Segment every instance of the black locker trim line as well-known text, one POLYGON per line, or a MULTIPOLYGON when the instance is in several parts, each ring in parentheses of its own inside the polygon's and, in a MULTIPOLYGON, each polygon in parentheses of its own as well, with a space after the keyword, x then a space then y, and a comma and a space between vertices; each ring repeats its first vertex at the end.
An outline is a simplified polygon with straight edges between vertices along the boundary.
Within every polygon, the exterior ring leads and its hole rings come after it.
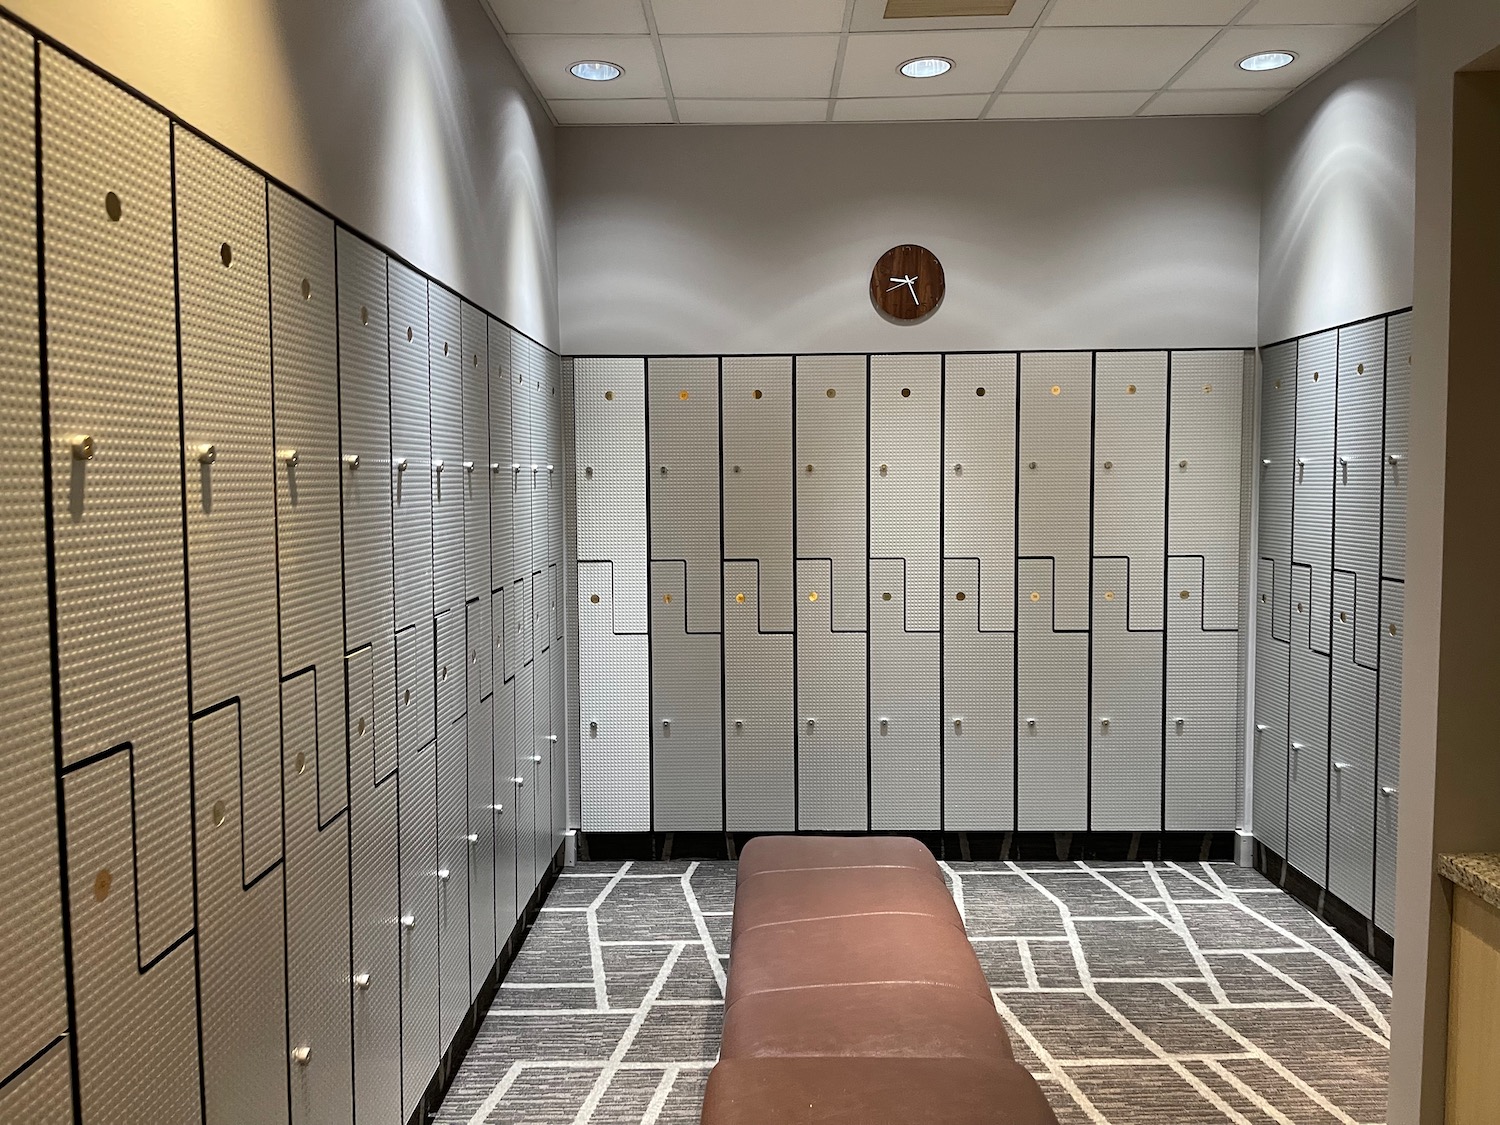
MULTIPOLYGON (((791 478, 791 521, 792 603, 791 610, 792 664, 792 756, 793 832, 800 832, 800 748, 801 706, 799 664, 799 630, 797 626, 797 613, 800 602, 800 576, 798 548, 798 476, 796 469, 798 458, 796 414, 798 389, 798 356, 791 355, 791 380, 789 400, 789 420, 791 459, 787 469, 791 478)), ((832 575, 830 571, 830 606, 832 602, 832 575)))
POLYGON ((1382 348, 1381 448, 1380 461, 1382 467, 1379 503, 1379 541, 1376 570, 1376 665, 1372 756, 1373 778, 1375 787, 1372 817, 1371 910, 1372 921, 1377 912, 1377 900, 1379 896, 1379 873, 1381 852, 1379 827, 1381 813, 1380 770, 1381 756, 1381 688, 1379 635, 1384 613, 1384 576, 1386 499, 1385 495, 1388 433, 1390 353, 1390 327, 1392 316, 1387 316, 1383 325, 1382 348))
MULTIPOLYGON (((1087 600, 1088 612, 1085 697, 1086 701, 1085 780, 1085 832, 1092 832, 1094 795, 1093 791, 1094 713, 1094 602, 1096 507, 1096 473, 1094 466, 1097 455, 1097 351, 1090 354, 1090 435, 1088 585, 1087 600)), ((1053 610, 1055 627, 1055 566, 1054 562, 1054 589, 1053 610)))
POLYGON ((74 1038, 67 1030, 58 1034, 8 1074, 0 1078, 0 1091, 23 1074, 31 1067, 42 1060, 52 1049, 65 1040, 74 1038))
MULTIPOLYGON (((864 609, 866 620, 865 671, 866 703, 863 727, 866 756, 866 831, 873 828, 873 739, 870 727, 872 707, 872 616, 869 602, 871 591, 871 510, 872 486, 870 478, 870 455, 872 432, 872 405, 871 401, 873 358, 868 352, 865 356, 865 424, 864 457, 865 465, 865 539, 864 550, 866 589, 864 609)), ((830 631, 833 632, 833 565, 830 559, 830 631)))
POLYGON ((1022 385, 1023 373, 1020 353, 1016 353, 1014 389, 1015 398, 1014 405, 1012 549, 1013 576, 1012 593, 1012 720, 1010 726, 1010 738, 1012 745, 1011 806, 1011 831, 1016 831, 1020 823, 1019 810, 1019 727, 1020 705, 1019 694, 1020 638, 1019 619, 1019 574, 1021 557, 1019 552, 1020 500, 1020 466, 1022 435, 1022 385))
MULTIPOLYGON (((727 832, 727 749, 728 743, 726 645, 727 628, 725 621, 726 615, 724 481, 723 463, 724 441, 724 383, 723 360, 720 356, 716 362, 717 387, 718 455, 719 573, 720 585, 719 616, 720 726, 721 831, 727 832)), ((757 563, 757 630, 761 609, 759 590, 759 569, 757 563)), ((684 564, 684 624, 689 603, 686 595, 686 564, 684 564)))
POLYGON ((642 357, 644 454, 642 469, 645 475, 645 574, 647 603, 645 617, 647 642, 648 762, 648 831, 654 833, 656 821, 655 766, 655 724, 656 706, 653 687, 653 649, 650 624, 654 597, 652 578, 652 501, 650 433, 650 359, 642 357))
MULTIPOLYGON (((1163 502, 1163 557, 1162 604, 1163 616, 1162 639, 1162 718, 1160 772, 1160 831, 1167 831, 1168 773, 1167 717, 1169 696, 1170 594, 1171 497, 1172 475, 1169 470, 1164 475, 1163 502)), ((1172 446, 1172 411, 1174 364, 1172 351, 1167 351, 1166 356, 1164 443, 1163 453, 1169 460, 1172 446)))
POLYGON ((767 630, 762 627, 761 622, 763 615, 761 611, 762 601, 761 575, 762 571, 762 561, 758 558, 738 558, 724 557, 721 562, 726 563, 754 564, 756 571, 757 610, 757 636, 794 636, 794 630, 767 630))
MULTIPOLYGON (((1326 710, 1324 779, 1325 799, 1323 876, 1321 884, 1326 890, 1331 882, 1332 796, 1334 788, 1332 742, 1333 718, 1333 665, 1335 659, 1332 640, 1332 619, 1338 544, 1337 533, 1339 501, 1338 478, 1338 432, 1343 333, 1341 328, 1334 336, 1334 390, 1333 455, 1330 465, 1330 557, 1329 586, 1330 602, 1326 609, 1329 641, 1327 690, 1328 706, 1326 710)), ((1311 596, 1309 600, 1310 626, 1312 609, 1311 596)))
POLYGON ((1330 332, 1339 332, 1382 320, 1387 320, 1387 341, 1388 339, 1388 322, 1390 318, 1413 312, 1413 306, 1406 306, 1388 312, 1377 314, 1330 326, 1299 335, 1259 345, 1254 350, 1262 351, 1277 347, 1300 343, 1310 337, 1324 335, 1330 332))
MULTIPOLYGON (((946 707, 945 629, 946 605, 946 501, 947 455, 946 448, 947 354, 939 354, 938 413, 939 452, 937 505, 938 509, 938 549, 937 553, 938 595, 937 631, 938 683, 937 716, 939 725, 938 738, 938 819, 940 833, 946 829, 946 755, 949 718, 946 707)), ((979 565, 976 560, 976 631, 983 632, 979 627, 983 604, 979 587, 979 565)), ((906 591, 907 566, 903 558, 903 631, 906 631, 906 619, 909 603, 906 591)))

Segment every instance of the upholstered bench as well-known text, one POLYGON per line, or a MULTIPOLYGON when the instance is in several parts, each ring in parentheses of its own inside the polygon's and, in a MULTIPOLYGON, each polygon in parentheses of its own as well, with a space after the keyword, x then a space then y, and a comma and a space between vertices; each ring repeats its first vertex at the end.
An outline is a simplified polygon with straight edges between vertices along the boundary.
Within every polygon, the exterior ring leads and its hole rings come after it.
POLYGON ((1036 1081, 1013 1060, 1010 1043, 950 893, 931 854, 916 840, 884 837, 758 837, 740 855, 721 1058, 709 1077, 702 1125, 1021 1125, 1057 1125, 1036 1081))

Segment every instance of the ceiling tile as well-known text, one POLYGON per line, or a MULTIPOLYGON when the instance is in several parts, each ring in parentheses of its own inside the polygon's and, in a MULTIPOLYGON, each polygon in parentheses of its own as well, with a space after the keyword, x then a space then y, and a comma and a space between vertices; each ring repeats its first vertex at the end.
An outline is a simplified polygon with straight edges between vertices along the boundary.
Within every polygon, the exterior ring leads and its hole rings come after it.
POLYGON ((1152 95, 1152 91, 1131 92, 1043 93, 1001 93, 987 116, 991 119, 1121 117, 1132 116, 1152 95))
POLYGON ((1193 25, 1222 26, 1230 22, 1245 7, 1245 0, 1058 0, 1047 16, 1047 26, 1148 26, 1193 25))
POLYGON ((848 40, 838 95, 844 97, 907 96, 928 96, 936 94, 992 93, 1024 42, 1026 30, 1008 30, 946 31, 850 35, 848 40), (928 79, 911 79, 899 74, 899 65, 913 58, 934 55, 954 59, 955 67, 945 75, 928 79))
POLYGON ((649 31, 640 0, 495 0, 487 1, 507 34, 645 34, 649 31))
POLYGON ((842 99, 835 103, 834 120, 839 121, 970 120, 978 118, 988 100, 988 94, 972 95, 943 95, 923 97, 905 97, 842 99))
POLYGON ((1287 24, 1381 24, 1392 18, 1411 5, 1411 0, 1260 0, 1241 21, 1241 25, 1287 24))
POLYGON ((538 91, 544 98, 601 99, 665 97, 666 93, 654 47, 649 37, 627 37, 518 35, 509 38, 510 48, 524 67, 538 91), (612 82, 590 82, 579 79, 569 73, 569 67, 579 60, 607 60, 623 66, 625 73, 612 82))
POLYGON ((1038 32, 1005 87, 1008 92, 1095 91, 1156 89, 1164 85, 1215 36, 1217 29, 1205 27, 1161 28, 1126 27, 1122 28, 1072 28, 1044 29, 1038 32))
MULTIPOLYGON (((958 17, 901 19, 885 20, 884 15, 887 0, 856 0, 851 29, 855 32, 905 32, 931 30, 1013 28, 1031 28, 1036 24, 1046 5, 1046 0, 1017 0, 1009 17, 958 17)), ((753 0, 741 0, 748 4, 753 0)))
POLYGON ((674 96, 692 98, 828 97, 840 38, 833 35, 793 36, 670 37, 661 40, 674 96))
POLYGON ((678 99, 677 106, 680 120, 685 123, 710 124, 823 122, 827 116, 828 101, 811 99, 799 100, 742 100, 678 99))
POLYGON ((668 102, 664 99, 562 100, 552 100, 549 105, 560 124, 567 125, 611 124, 646 124, 671 123, 672 118, 668 102))
POLYGON ((658 31, 664 35, 686 34, 838 32, 842 30, 845 7, 843 0, 666 0, 651 0, 658 31))
POLYGON ((1297 86, 1336 60, 1375 30, 1367 25, 1231 28, 1171 86, 1175 89, 1286 88, 1297 86), (1249 73, 1238 68, 1238 61, 1254 53, 1279 49, 1294 52, 1298 58, 1289 66, 1273 72, 1249 73))
POLYGON ((1248 90, 1165 90, 1143 111, 1142 116, 1207 115, 1252 115, 1262 113, 1287 95, 1288 90, 1248 90))

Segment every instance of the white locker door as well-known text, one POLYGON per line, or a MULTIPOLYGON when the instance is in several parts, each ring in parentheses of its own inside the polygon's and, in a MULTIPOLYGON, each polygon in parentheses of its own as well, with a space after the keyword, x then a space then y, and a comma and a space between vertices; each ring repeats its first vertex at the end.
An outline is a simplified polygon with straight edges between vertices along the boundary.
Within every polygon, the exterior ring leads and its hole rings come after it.
POLYGON ((1411 385, 1413 376, 1412 355, 1412 312, 1389 317, 1386 365, 1384 466, 1385 478, 1382 512, 1382 578, 1404 582, 1405 574, 1408 484, 1409 480, 1411 385))
POLYGON ((535 769, 532 761, 534 732, 534 663, 527 663, 518 670, 515 681, 514 733, 515 741, 515 771, 510 779, 511 801, 514 805, 516 838, 518 911, 523 910, 536 885, 537 815, 535 796, 535 769))
POLYGON ((434 743, 412 755, 403 751, 399 780, 400 900, 399 929, 401 937, 401 1044, 402 1116, 410 1119, 437 1068, 440 1051, 440 890, 436 821, 437 751, 434 743))
POLYGON ((1253 827, 1256 839, 1279 855, 1285 856, 1287 844, 1287 774, 1289 762, 1288 701, 1290 670, 1290 645, 1286 640, 1273 635, 1273 615, 1269 608, 1275 597, 1275 560, 1262 558, 1258 562, 1259 611, 1256 616, 1257 643, 1253 706, 1254 737, 1252 761, 1253 791, 1253 827))
POLYGON ((1294 565, 1292 575, 1292 636, 1290 648, 1290 687, 1287 860, 1303 874, 1325 887, 1327 871, 1328 780, 1331 767, 1328 743, 1330 658, 1314 649, 1315 604, 1310 567, 1294 565))
POLYGON ((490 439, 490 360, 488 342, 488 321, 484 313, 465 302, 461 310, 461 349, 463 409, 463 472, 465 567, 465 601, 483 598, 487 605, 492 588, 491 529, 492 482, 499 476, 491 470, 490 439))
POLYGON ((1380 646, 1377 779, 1376 803, 1374 921, 1385 933, 1394 935, 1401 736, 1401 701, 1404 631, 1404 583, 1388 581, 1382 584, 1380 646))
POLYGON ((465 370, 460 299, 439 285, 429 283, 429 379, 431 410, 434 602, 434 613, 460 609, 465 599, 465 509, 467 485, 464 415, 465 370))
POLYGON ((470 902, 469 937, 469 1002, 477 997, 495 964, 498 953, 496 923, 497 907, 497 822, 494 777, 494 698, 492 694, 482 700, 470 700, 467 711, 467 782, 468 832, 466 836, 470 902))
POLYGON ((433 526, 433 482, 436 474, 432 447, 428 317, 428 284, 426 279, 394 260, 388 262, 391 452, 395 471, 393 504, 396 628, 430 623, 434 613, 433 526))
POLYGON ((514 395, 510 328, 490 318, 487 323, 488 363, 488 421, 490 492, 490 561, 492 590, 508 589, 515 579, 517 568, 514 561, 513 526, 516 476, 512 434, 512 402, 514 395))
POLYGON ((530 754, 520 775, 527 777, 527 789, 532 790, 535 815, 532 887, 538 886, 546 874, 554 849, 552 843, 550 784, 550 769, 547 763, 547 753, 551 708, 551 648, 539 655, 533 666, 533 731, 530 754))
POLYGON ((496 881, 495 924, 497 948, 503 946, 516 926, 522 904, 518 900, 518 859, 516 766, 515 719, 515 681, 499 683, 493 698, 495 755, 493 760, 494 818, 496 841, 496 881))
MULTIPOLYGON (((479 897, 472 894, 469 879, 469 817, 468 722, 463 714, 452 724, 445 727, 437 742, 437 832, 438 930, 440 950, 440 1050, 446 1049, 457 1033, 470 1005, 470 921, 471 901, 477 907, 479 897)), ((492 909, 486 901, 484 910, 492 909)))

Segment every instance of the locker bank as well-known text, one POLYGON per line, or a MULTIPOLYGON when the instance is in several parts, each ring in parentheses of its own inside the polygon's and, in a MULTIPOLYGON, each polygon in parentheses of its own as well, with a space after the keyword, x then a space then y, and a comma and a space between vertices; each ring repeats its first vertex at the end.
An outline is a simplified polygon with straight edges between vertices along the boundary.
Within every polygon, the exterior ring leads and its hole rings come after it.
POLYGON ((1500 8, 1484 0, 714 0, 12 0, 0 6, 0 652, 0 1125, 1009 1125, 1490 1123, 1500 1119, 1500 771, 1492 718, 1496 670, 1493 309, 1500 306, 1500 8))

